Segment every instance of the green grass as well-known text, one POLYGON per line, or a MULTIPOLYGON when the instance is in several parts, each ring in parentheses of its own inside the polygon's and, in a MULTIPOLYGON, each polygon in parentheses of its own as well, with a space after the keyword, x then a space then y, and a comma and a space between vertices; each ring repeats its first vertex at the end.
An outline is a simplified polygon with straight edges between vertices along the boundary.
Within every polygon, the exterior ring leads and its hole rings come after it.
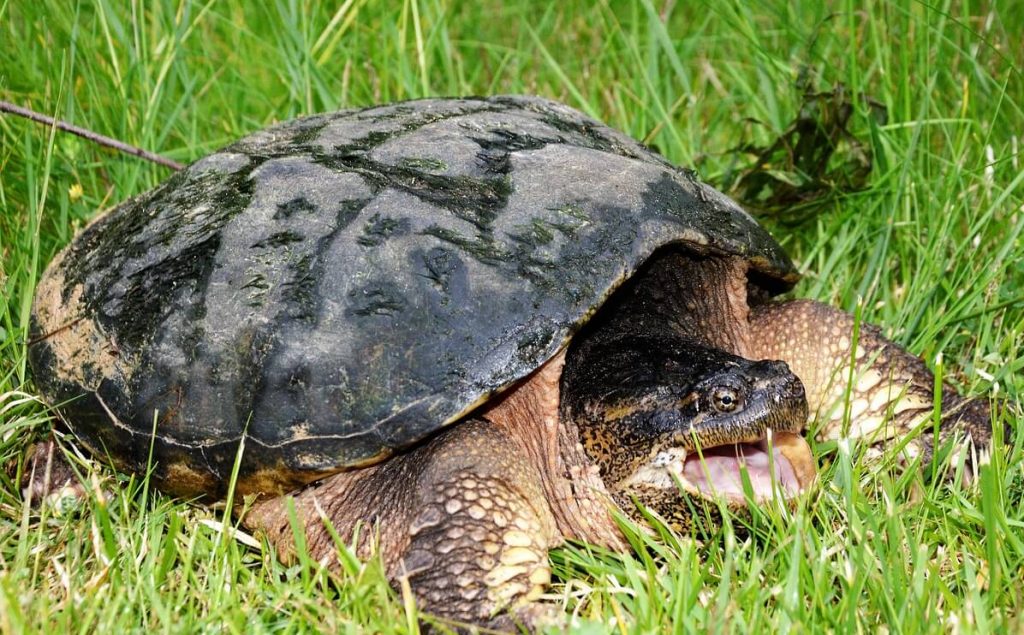
MULTIPOLYGON (((854 98, 850 130, 873 154, 873 168, 862 190, 838 192, 797 227, 767 219, 806 274, 796 293, 855 310, 931 363, 941 357, 944 378, 966 392, 1022 402, 1024 331, 1024 77, 1024 12, 1008 3, 802 2, 769 1, 753 12, 745 2, 447 2, 350 0, 334 11, 311 1, 140 2, 0 0, 0 97, 185 162, 195 159, 244 134, 295 115, 428 95, 531 93, 560 99, 650 143, 675 162, 697 168, 710 183, 732 183, 750 157, 731 151, 744 143, 767 146, 782 134, 803 104, 800 76, 825 92, 840 84, 885 106, 889 118, 879 122, 865 100, 854 98)), ((43 266, 88 218, 168 176, 167 170, 7 115, 0 119, 0 539, 0 630, 7 632, 245 632, 282 631, 410 632, 416 628, 409 605, 384 582, 378 562, 347 561, 342 576, 330 577, 313 566, 284 567, 266 550, 254 549, 215 530, 225 512, 173 501, 94 462, 83 469, 94 498, 76 514, 36 516, 23 505, 16 482, 27 445, 48 435, 51 414, 37 401, 26 359, 26 329, 33 289, 43 266)), ((869 469, 843 448, 818 447, 824 468, 817 491, 795 510, 770 509, 753 519, 753 531, 738 531, 740 521, 693 540, 633 536, 641 548, 627 557, 568 547, 551 555, 559 578, 550 596, 580 618, 579 632, 773 632, 1023 632, 1024 480, 1020 440, 1009 453, 995 458, 973 491, 955 491, 894 469, 869 469)))

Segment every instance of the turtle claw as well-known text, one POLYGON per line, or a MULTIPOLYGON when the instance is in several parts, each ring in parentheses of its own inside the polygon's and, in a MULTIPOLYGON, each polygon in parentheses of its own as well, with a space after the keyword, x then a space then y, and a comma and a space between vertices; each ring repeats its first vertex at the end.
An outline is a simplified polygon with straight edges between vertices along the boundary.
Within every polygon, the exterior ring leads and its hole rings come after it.
MULTIPOLYGON (((970 487, 977 480, 981 467, 989 463, 997 439, 994 433, 996 424, 1007 419, 987 400, 978 398, 964 398, 947 387, 944 392, 941 419, 939 425, 939 444, 937 450, 931 447, 934 442, 934 431, 925 426, 920 435, 928 450, 923 458, 930 462, 939 461, 936 474, 949 483, 955 483, 959 464, 963 463, 961 486, 970 487)), ((1007 447, 1011 441, 1011 426, 1005 422, 1001 447, 1007 447)))
POLYGON ((63 516, 81 507, 88 494, 71 465, 53 437, 37 444, 29 449, 21 484, 23 499, 31 508, 38 509, 46 508, 58 516, 63 516))
POLYGON ((421 621, 421 632, 430 633, 489 634, 529 633, 556 632, 564 632, 570 624, 565 613, 555 605, 538 602, 528 602, 516 608, 501 611, 490 619, 475 623, 456 621, 443 618, 433 618, 435 621, 421 621))
POLYGON ((493 619, 487 624, 487 628, 499 632, 521 632, 534 633, 554 631, 564 631, 568 625, 566 613, 554 605, 537 602, 530 602, 519 607, 505 612, 493 619))

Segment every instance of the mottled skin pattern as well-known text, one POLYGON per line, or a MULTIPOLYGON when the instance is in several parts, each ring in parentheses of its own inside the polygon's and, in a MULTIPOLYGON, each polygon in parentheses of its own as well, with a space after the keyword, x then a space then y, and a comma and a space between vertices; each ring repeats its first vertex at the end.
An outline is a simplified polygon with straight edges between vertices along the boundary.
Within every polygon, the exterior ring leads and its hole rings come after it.
MULTIPOLYGON (((738 206, 634 141, 563 106, 540 99, 505 98, 413 102, 305 118, 261 131, 194 165, 93 223, 51 264, 37 289, 30 356, 39 388, 91 450, 142 473, 153 450, 155 483, 172 494, 221 498, 244 434, 238 493, 262 496, 243 522, 266 534, 284 558, 294 551, 289 509, 293 504, 313 557, 332 565, 337 555, 327 524, 365 556, 378 547, 393 580, 407 582, 424 610, 457 622, 506 628, 551 616, 536 599, 551 576, 545 552, 569 538, 625 549, 611 513, 642 503, 682 530, 688 525, 689 503, 705 500, 684 476, 679 456, 773 438, 804 489, 814 477, 808 446, 796 435, 810 416, 820 437, 864 437, 881 447, 903 442, 918 424, 929 421, 933 377, 921 362, 865 326, 855 339, 850 316, 816 303, 765 303, 797 278, 783 250, 738 206), (848 418, 834 413, 849 395, 848 418)), ((945 390, 939 436, 967 450, 990 440, 989 406, 945 390)), ((907 447, 929 457, 929 433, 907 447)))

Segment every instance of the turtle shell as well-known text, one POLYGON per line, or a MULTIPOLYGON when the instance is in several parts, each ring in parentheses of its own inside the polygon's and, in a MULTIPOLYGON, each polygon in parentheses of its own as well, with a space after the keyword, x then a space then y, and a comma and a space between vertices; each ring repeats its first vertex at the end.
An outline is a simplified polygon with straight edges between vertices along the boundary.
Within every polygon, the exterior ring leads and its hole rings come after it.
POLYGON ((142 472, 152 467, 161 488, 180 495, 223 496, 239 456, 237 486, 240 493, 279 492, 350 466, 369 465, 455 421, 553 356, 614 289, 662 245, 684 242, 701 251, 741 255, 779 291, 797 279, 791 261, 769 234, 733 202, 635 141, 561 104, 537 98, 499 97, 483 99, 430 99, 301 118, 257 132, 189 166, 152 191, 130 200, 90 223, 50 265, 37 290, 30 357, 38 387, 88 447, 124 469, 142 472))

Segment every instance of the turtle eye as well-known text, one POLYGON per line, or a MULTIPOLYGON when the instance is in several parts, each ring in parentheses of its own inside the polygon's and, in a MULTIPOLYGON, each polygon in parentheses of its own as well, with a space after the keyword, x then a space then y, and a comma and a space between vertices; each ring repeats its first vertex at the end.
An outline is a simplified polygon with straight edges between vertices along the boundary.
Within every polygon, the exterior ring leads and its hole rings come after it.
POLYGON ((730 388, 716 388, 712 395, 712 402, 713 406, 718 412, 727 413, 733 412, 740 404, 740 398, 736 391, 730 388))

